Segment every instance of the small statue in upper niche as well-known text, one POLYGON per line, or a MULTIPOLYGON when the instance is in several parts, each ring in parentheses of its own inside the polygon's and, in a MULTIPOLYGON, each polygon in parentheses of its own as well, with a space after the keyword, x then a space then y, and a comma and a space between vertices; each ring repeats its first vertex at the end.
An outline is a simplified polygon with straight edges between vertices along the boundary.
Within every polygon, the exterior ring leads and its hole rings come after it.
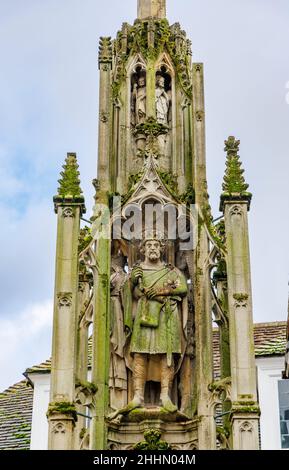
POLYGON ((135 120, 135 125, 141 124, 145 122, 146 116, 146 79, 144 76, 140 76, 138 79, 137 83, 134 84, 133 93, 133 108, 135 120))
POLYGON ((157 75, 156 80, 156 117, 158 122, 165 125, 168 125, 169 115, 170 102, 170 98, 168 94, 165 89, 165 79, 162 75, 157 75))

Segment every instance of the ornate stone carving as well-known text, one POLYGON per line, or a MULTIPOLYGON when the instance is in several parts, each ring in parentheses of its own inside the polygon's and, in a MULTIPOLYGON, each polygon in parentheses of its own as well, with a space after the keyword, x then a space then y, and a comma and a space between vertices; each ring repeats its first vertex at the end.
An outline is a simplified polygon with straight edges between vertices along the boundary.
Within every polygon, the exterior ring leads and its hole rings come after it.
POLYGON ((71 307, 72 303, 72 293, 59 293, 58 296, 58 304, 60 308, 63 307, 71 307))
POLYGON ((252 432, 253 428, 252 424, 248 421, 245 421, 240 424, 240 431, 243 432, 252 432))
POLYGON ((166 19, 150 19, 147 23, 146 21, 140 22, 138 19, 133 26, 127 25, 126 34, 126 54, 124 54, 123 43, 123 32, 119 31, 117 40, 114 44, 115 60, 117 64, 114 85, 114 96, 118 95, 120 87, 120 82, 125 78, 125 65, 131 51, 140 53, 145 60, 150 59, 156 59, 165 51, 167 51, 172 60, 181 85, 186 95, 192 97, 192 83, 190 67, 190 58, 191 54, 190 47, 186 37, 186 33, 181 29, 178 23, 174 25, 170 26, 166 19))
POLYGON ((106 112, 102 111, 100 114, 100 121, 103 123, 107 123, 109 119, 109 114, 106 112))
POLYGON ((247 421, 242 421, 239 425, 239 441, 240 449, 245 450, 253 450, 257 447, 255 447, 255 442, 253 441, 257 441, 257 437, 255 433, 257 430, 256 428, 255 430, 253 425, 250 421, 246 420, 247 421))
POLYGON ((97 391, 97 387, 93 384, 89 382, 81 383, 83 382, 77 381, 76 384, 76 394, 75 403, 80 405, 85 406, 91 409, 95 407, 95 395, 97 391))
POLYGON ((161 438, 162 434, 160 430, 156 429, 148 429, 148 430, 144 432, 144 438, 145 440, 139 443, 134 446, 134 450, 142 451, 151 450, 170 450, 170 445, 165 441, 161 440, 161 438))
POLYGON ((225 142, 225 149, 223 149, 227 152, 228 156, 237 156, 239 151, 240 144, 240 140, 236 140, 234 136, 230 136, 225 142))
POLYGON ((194 66, 194 70, 197 72, 201 72, 203 68, 203 64, 199 63, 195 63, 194 66))
POLYGON ((252 194, 248 190, 249 186, 246 182, 244 176, 244 171, 242 167, 242 163, 238 154, 240 142, 239 140, 236 140, 234 136, 229 136, 225 143, 225 147, 224 149, 227 154, 226 165, 226 169, 223 181, 223 191, 221 195, 221 201, 220 210, 223 211, 225 202, 228 201, 240 200, 248 202, 248 206, 250 209, 250 203, 252 198, 252 194))
POLYGON ((228 377, 217 381, 213 383, 209 386, 209 391, 211 392, 211 396, 210 401, 211 406, 215 408, 216 406, 224 403, 225 402, 230 402, 231 400, 231 392, 232 382, 231 377, 228 377))
POLYGON ((198 450, 198 446, 197 442, 194 441, 183 444, 175 445, 173 445, 171 446, 172 450, 183 451, 191 451, 198 450))
POLYGON ((203 122, 204 118, 204 111, 196 111, 196 118, 197 122, 203 122))
POLYGON ((235 301, 235 307, 238 308, 246 308, 248 304, 248 300, 249 298, 248 294, 241 293, 237 293, 233 295, 233 297, 235 301))
POLYGON ((62 212, 62 216, 65 218, 74 218, 75 216, 75 212, 74 208, 70 207, 64 207, 62 212))
POLYGON ((239 205, 234 205, 230 211, 229 213, 231 217, 238 216, 242 217, 242 207, 239 205))
POLYGON ((108 64, 112 62, 112 44, 111 37, 102 37, 100 38, 99 47, 99 64, 107 63, 108 64))
POLYGON ((52 433, 57 434, 65 434, 66 430, 64 424, 60 422, 58 422, 54 424, 52 428, 52 433))

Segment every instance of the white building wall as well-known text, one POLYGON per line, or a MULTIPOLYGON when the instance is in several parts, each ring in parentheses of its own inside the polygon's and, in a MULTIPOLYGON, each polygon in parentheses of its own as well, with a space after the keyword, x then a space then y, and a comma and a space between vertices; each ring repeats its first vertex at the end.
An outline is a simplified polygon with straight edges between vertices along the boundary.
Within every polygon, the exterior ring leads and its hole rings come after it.
POLYGON ((282 379, 282 371, 284 368, 284 357, 265 357, 256 359, 258 383, 259 400, 261 411, 261 418, 260 422, 261 426, 261 446, 262 450, 281 450, 281 437, 280 430, 279 407, 278 385, 278 381, 282 379))
POLYGON ((33 410, 32 417, 32 428, 30 450, 47 450, 48 446, 48 424, 46 415, 48 408, 50 395, 50 373, 43 374, 31 374, 30 378, 34 384, 33 410))

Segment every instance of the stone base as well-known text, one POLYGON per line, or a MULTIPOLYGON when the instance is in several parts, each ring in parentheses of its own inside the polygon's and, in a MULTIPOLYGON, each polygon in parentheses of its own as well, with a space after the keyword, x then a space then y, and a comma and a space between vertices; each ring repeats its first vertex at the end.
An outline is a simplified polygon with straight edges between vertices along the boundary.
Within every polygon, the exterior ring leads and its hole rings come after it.
POLYGON ((162 431, 162 437, 160 438, 170 444, 173 450, 196 450, 198 447, 198 419, 190 419, 179 412, 173 413, 169 413, 161 408, 156 407, 147 409, 136 409, 126 416, 121 415, 114 420, 108 422, 108 450, 133 450, 134 445, 144 440, 144 432, 149 429, 156 429, 162 431))

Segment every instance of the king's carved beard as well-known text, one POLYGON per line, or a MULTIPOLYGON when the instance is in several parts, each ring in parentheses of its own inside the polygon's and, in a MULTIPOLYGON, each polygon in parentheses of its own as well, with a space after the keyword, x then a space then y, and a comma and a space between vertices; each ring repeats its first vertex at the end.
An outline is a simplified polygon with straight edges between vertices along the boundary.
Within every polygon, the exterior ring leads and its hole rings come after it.
POLYGON ((150 251, 149 254, 149 259, 152 261, 159 259, 159 257, 160 257, 158 252, 154 251, 150 251))

